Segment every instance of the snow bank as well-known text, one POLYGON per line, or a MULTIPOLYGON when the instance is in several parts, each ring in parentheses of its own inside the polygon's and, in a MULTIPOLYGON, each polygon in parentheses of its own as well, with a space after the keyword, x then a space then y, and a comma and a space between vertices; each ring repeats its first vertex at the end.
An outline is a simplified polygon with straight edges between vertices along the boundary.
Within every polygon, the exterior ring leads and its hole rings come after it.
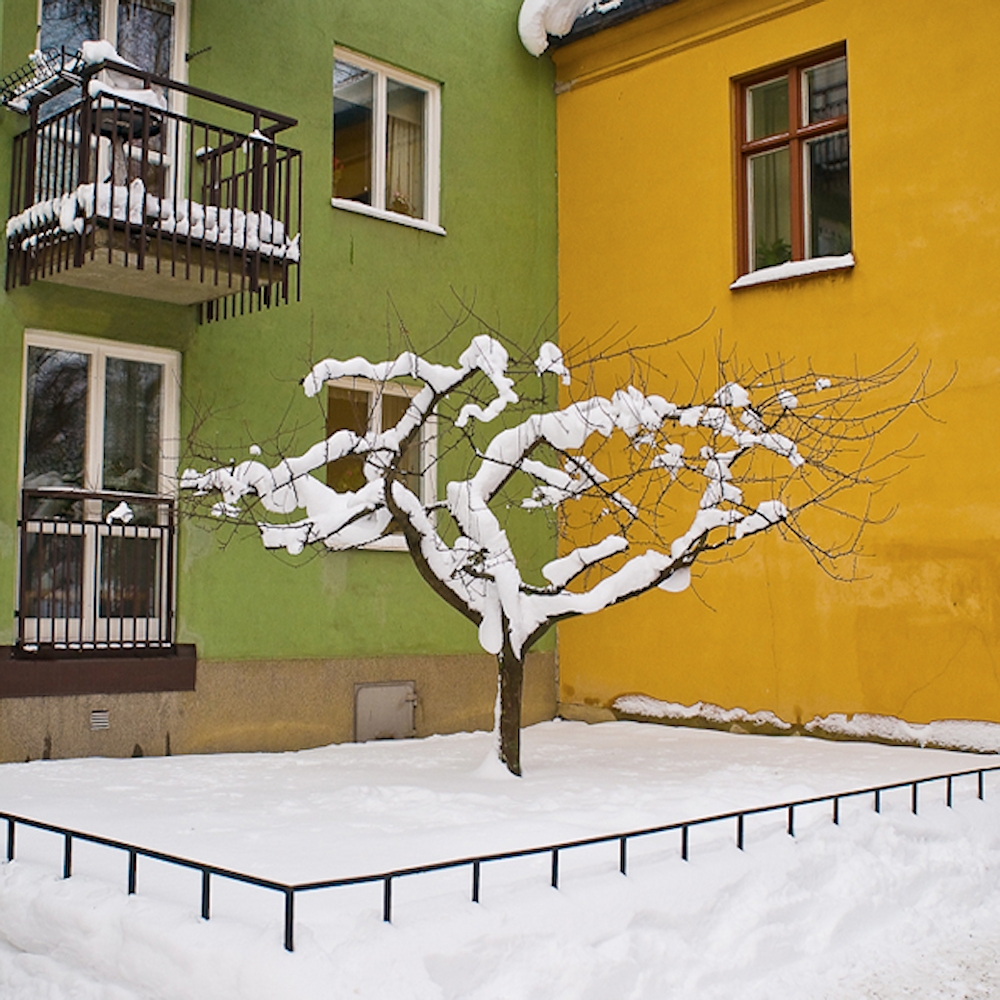
POLYGON ((741 708, 726 709, 714 704, 700 701, 688 706, 641 695, 625 695, 615 700, 611 708, 622 715, 672 721, 702 721, 709 725, 727 726, 736 724, 775 729, 782 732, 877 742, 918 747, 928 747, 984 753, 1000 753, 1000 724, 970 720, 938 720, 925 724, 911 723, 895 717, 861 713, 850 715, 837 713, 815 718, 802 725, 787 722, 770 711, 748 712, 741 708))
POLYGON ((809 733, 925 747, 936 747, 988 753, 1000 753, 1000 725, 985 721, 963 720, 938 720, 925 724, 910 723, 895 717, 859 713, 854 715, 836 714, 815 718, 803 727, 809 733))
POLYGON ((689 706, 659 700, 643 695, 620 696, 613 704, 614 710, 624 715, 670 720, 701 720, 720 725, 747 724, 753 726, 767 726, 782 730, 791 730, 792 726, 769 711, 748 712, 741 708, 724 709, 716 705, 699 701, 689 706))
MULTIPOLYGON (((777 996, 943 1000, 1000 996, 1000 775, 986 774, 986 801, 978 801, 975 777, 955 781, 953 808, 945 807, 943 785, 921 787, 919 816, 911 815, 908 788, 884 796, 880 815, 868 799, 841 801, 840 825, 832 824, 828 804, 799 810, 795 838, 787 836, 784 814, 746 818, 744 852, 736 848, 732 821, 691 829, 689 862, 681 861, 677 832, 630 841, 627 878, 618 871, 617 842, 560 854, 560 890, 551 889, 548 856, 482 866, 480 904, 471 903, 468 869, 396 880, 392 924, 382 924, 380 884, 306 894, 296 899, 295 952, 283 951, 281 895, 212 879, 212 920, 201 921, 199 876, 139 859, 137 895, 127 896, 125 856, 76 843, 73 878, 61 879, 62 842, 51 834, 18 828, 16 862, 0 865, 0 996, 18 1000, 533 1000, 772 1000, 777 996)), ((292 881, 349 875, 608 833, 974 767, 982 758, 934 750, 815 740, 779 740, 623 722, 607 724, 547 723, 524 730, 525 778, 498 780, 481 765, 494 751, 489 733, 333 746, 295 753, 46 761, 0 765, 0 808, 78 829, 112 836, 226 867, 292 881)))

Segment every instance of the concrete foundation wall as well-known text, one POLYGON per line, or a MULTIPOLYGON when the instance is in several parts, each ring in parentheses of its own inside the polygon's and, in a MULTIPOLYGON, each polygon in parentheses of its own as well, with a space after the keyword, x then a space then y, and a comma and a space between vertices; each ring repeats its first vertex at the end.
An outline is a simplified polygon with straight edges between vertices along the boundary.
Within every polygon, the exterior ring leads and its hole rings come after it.
MULTIPOLYGON (((491 728, 496 688, 496 661, 486 654, 280 661, 199 662, 195 692, 181 692, 0 699, 0 761, 93 756, 117 756, 248 751, 283 751, 349 741, 354 737, 355 684, 413 680, 418 700, 415 714, 416 736, 491 728), (91 711, 107 710, 109 729, 91 730, 91 711)), ((530 653, 526 665, 522 723, 527 725, 556 716, 556 689, 554 653, 530 653)))

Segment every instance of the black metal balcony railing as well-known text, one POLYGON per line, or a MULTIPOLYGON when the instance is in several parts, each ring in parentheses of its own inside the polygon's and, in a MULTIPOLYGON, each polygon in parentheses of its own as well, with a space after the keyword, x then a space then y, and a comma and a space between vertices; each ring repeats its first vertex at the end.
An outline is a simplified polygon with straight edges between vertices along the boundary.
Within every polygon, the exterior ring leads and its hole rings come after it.
POLYGON ((301 152, 275 143, 275 134, 297 123, 293 119, 127 66, 105 62, 80 69, 78 100, 64 108, 48 94, 28 105, 29 129, 14 139, 8 238, 7 288, 45 280, 186 304, 200 304, 203 318, 210 319, 282 302, 298 296, 299 231, 301 215, 301 152), (226 127, 170 110, 168 97, 175 94, 216 106, 230 119, 236 111, 246 122, 242 127, 226 127))
POLYGON ((20 529, 20 569, 17 647, 26 653, 38 650, 82 651, 120 649, 163 649, 173 645, 173 614, 175 511, 173 500, 140 494, 86 492, 63 489, 24 489, 20 529))

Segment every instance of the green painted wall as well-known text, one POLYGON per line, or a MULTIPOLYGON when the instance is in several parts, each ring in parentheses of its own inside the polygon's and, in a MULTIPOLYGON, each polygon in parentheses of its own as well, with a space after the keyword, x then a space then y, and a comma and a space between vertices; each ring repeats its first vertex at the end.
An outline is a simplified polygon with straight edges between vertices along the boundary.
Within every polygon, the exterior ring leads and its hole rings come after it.
MULTIPOLYGON (((279 425, 286 453, 313 442, 323 431, 318 403, 305 400, 297 383, 314 359, 363 353, 378 360, 401 349, 400 321, 417 349, 438 341, 459 309, 456 293, 510 338, 528 340, 541 328, 554 335, 556 294, 555 143, 552 63, 531 58, 517 41, 516 18, 520 0, 396 0, 362 4, 354 0, 193 0, 189 51, 212 47, 189 63, 190 83, 299 118, 300 125, 281 138, 304 151, 302 300, 299 304, 196 327, 193 310, 37 284, 3 297, 0 306, 0 507, 0 609, 13 608, 16 491, 22 336, 26 325, 173 347, 183 351, 183 432, 207 415, 198 435, 222 461, 246 458, 248 444, 258 442, 268 456, 279 425), (441 236, 331 208, 332 64, 335 43, 442 83, 441 236)), ((199 655, 211 659, 317 657, 475 651, 475 630, 427 589, 402 552, 308 553, 297 559, 265 552, 254 532, 239 533, 222 549, 229 533, 188 521, 183 525, 179 582, 179 640, 198 643, 199 655)), ((31 48, 35 0, 6 0, 3 13, 4 67, 19 65, 31 48)), ((535 564, 551 557, 554 545, 544 519, 518 518, 519 546, 535 564)), ((2 111, 1 185, 8 185, 10 137, 25 121, 2 111)), ((471 323, 437 357, 452 361, 478 327, 471 323)), ((0 643, 10 642, 11 616, 0 613, 0 643)))

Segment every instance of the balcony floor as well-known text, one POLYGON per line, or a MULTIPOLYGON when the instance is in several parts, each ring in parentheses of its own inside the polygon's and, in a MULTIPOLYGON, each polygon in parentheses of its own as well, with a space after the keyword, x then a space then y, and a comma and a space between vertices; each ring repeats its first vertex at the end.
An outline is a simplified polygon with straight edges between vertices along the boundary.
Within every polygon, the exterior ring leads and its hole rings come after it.
POLYGON ((74 260, 79 237, 74 234, 49 241, 33 250, 30 267, 33 280, 51 281, 59 284, 181 305, 192 305, 211 301, 235 292, 250 291, 283 281, 287 276, 287 266, 281 261, 262 260, 255 284, 249 272, 252 262, 243 260, 242 254, 186 241, 127 234, 119 227, 98 226, 93 236, 94 252, 86 250, 78 267, 74 260), (144 254, 139 252, 144 242, 144 254))

